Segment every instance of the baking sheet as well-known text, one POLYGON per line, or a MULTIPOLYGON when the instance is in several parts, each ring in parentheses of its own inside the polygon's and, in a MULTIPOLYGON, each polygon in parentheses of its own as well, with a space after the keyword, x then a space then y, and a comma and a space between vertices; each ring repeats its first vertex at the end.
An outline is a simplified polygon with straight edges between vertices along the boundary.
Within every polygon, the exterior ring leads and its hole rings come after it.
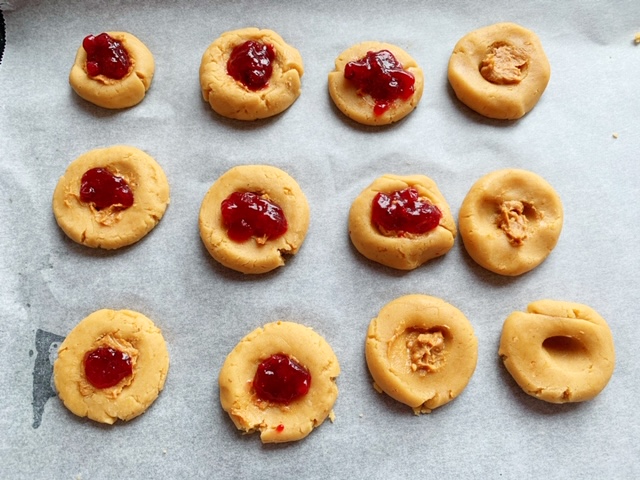
POLYGON ((424 2, 404 0, 328 2, 27 1, 14 11, 5 11, 7 46, 0 70, 0 343, 0 384, 4 393, 0 421, 0 478, 540 478, 631 478, 640 475, 637 321, 639 262, 638 184, 640 47, 632 41, 640 26, 639 1, 583 2, 424 2), (347 239, 347 215, 352 200, 375 178, 384 173, 428 175, 437 182, 456 216, 470 185, 486 172, 509 167, 530 169, 554 185, 565 205, 565 225, 557 247, 540 267, 518 278, 501 277, 481 269, 466 255, 460 239, 446 256, 411 272, 394 271, 361 258, 347 239), (241 436, 218 403, 217 375, 226 355, 243 336, 260 325, 281 318, 314 327, 331 344, 342 365, 335 423, 327 422, 301 442, 262 446, 257 435, 241 436), (144 415, 128 423, 104 426, 71 415, 53 394, 48 375, 57 344, 80 320, 98 308, 137 309, 163 329, 172 362, 164 392, 144 415), (372 389, 363 350, 367 325, 385 303, 410 292, 439 296, 462 310, 472 323, 479 341, 479 360, 474 376, 460 398, 424 417, 372 389), (571 405, 550 405, 523 394, 502 366, 496 353, 502 324, 509 313, 543 297, 587 303, 609 321, 616 347, 617 367, 607 388, 594 401, 571 405), (289 172, 306 192, 311 208, 311 226, 302 250, 283 268, 262 276, 243 276, 214 263, 200 242, 197 224, 200 203, 212 181, 234 165, 268 163, 289 172), (160 225, 139 243, 113 253, 74 245, 58 228, 50 209, 52 190, 69 163, 86 150, 125 143, 147 151, 162 165, 172 188, 171 203, 160 225), (247 124, 218 117, 202 100, 197 77, 201 54, 221 32, 247 26, 270 27, 301 52, 305 63, 302 95, 290 109, 276 118, 247 124), (501 21, 513 21, 537 32, 552 66, 551 82, 536 108, 521 120, 506 123, 484 119, 459 103, 448 85, 445 68, 454 45, 467 31, 501 21), (338 53, 365 39, 391 42, 407 50, 425 71, 425 92, 417 110, 399 124, 383 128, 362 127, 341 116, 328 97, 326 79, 338 53), (129 30, 145 42, 156 58, 156 76, 144 102, 130 110, 107 112, 75 96, 66 79, 82 37, 108 30, 129 30))

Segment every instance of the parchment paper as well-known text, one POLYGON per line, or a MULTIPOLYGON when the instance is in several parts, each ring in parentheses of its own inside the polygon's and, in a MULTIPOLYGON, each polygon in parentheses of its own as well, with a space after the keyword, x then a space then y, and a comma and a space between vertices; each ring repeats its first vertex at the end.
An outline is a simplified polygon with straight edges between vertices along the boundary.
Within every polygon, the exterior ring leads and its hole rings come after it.
POLYGON ((29 1, 14 11, 5 11, 8 44, 0 69, 0 294, 1 478, 310 478, 632 478, 640 475, 639 360, 637 333, 640 219, 638 214, 640 46, 633 43, 640 26, 640 1, 581 2, 363 1, 72 2, 29 1), (426 174, 437 182, 457 218, 461 202, 475 180, 493 170, 512 167, 532 170, 551 182, 564 202, 565 222, 558 246, 541 266, 519 278, 506 278, 487 272, 470 260, 459 237, 452 251, 414 271, 402 273, 367 261, 352 247, 347 234, 347 213, 356 195, 381 173, 426 174), (282 318, 312 327, 329 341, 342 365, 335 423, 327 422, 302 442, 262 447, 257 435, 241 436, 218 403, 217 375, 225 357, 242 337, 260 325, 282 318), (172 360, 165 390, 146 413, 131 422, 106 427, 70 414, 50 387, 50 364, 58 344, 81 319, 99 308, 134 309, 150 317, 163 330, 172 360), (479 364, 467 388, 456 400, 428 415, 414 416, 410 408, 374 391, 363 355, 367 325, 385 303, 410 292, 434 295, 452 303, 470 319, 479 341, 479 364), (543 297, 589 304, 608 321, 614 336, 618 364, 609 385, 596 399, 582 404, 551 405, 525 395, 503 367, 497 353, 502 323, 509 313, 543 297), (243 276, 213 262, 199 239, 197 220, 201 201, 214 179, 236 164, 272 164, 290 173, 306 192, 311 208, 311 226, 302 250, 283 268, 263 276, 243 276), (57 226, 50 207, 54 186, 71 161, 87 150, 125 143, 149 152, 164 168, 171 186, 171 204, 159 225, 142 242, 112 253, 73 244, 57 226), (302 95, 290 109, 274 119, 248 123, 217 117, 201 97, 197 75, 202 52, 221 32, 248 26, 270 27, 301 52, 305 63, 302 95), (472 29, 502 21, 514 21, 538 33, 553 69, 550 84, 535 109, 519 121, 501 122, 482 118, 458 102, 445 77, 449 56, 457 40, 472 29), (425 71, 425 93, 416 111, 398 124, 384 128, 363 127, 348 120, 333 106, 327 91, 327 76, 338 53, 365 39, 391 42, 407 50, 425 71), (71 90, 66 79, 83 36, 110 30, 130 31, 144 41, 156 58, 156 76, 143 103, 125 111, 107 111, 83 101, 71 90))

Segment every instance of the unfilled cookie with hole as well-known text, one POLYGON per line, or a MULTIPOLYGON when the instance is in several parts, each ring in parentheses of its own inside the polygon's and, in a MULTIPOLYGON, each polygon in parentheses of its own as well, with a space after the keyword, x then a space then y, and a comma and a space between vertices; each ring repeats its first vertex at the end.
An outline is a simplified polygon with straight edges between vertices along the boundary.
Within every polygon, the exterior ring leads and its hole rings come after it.
POLYGON ((304 70, 302 58, 298 50, 286 43, 281 36, 272 30, 253 28, 245 28, 224 33, 209 46, 202 56, 200 71, 200 81, 203 97, 218 114, 230 118, 242 120, 252 120, 266 118, 279 114, 291 106, 301 93, 301 80, 304 70))
POLYGON ((353 244, 360 253, 369 259, 390 267, 403 270, 414 269, 432 259, 443 255, 452 248, 456 234, 456 227, 448 204, 433 180, 423 175, 402 176, 387 174, 378 178, 357 197, 351 207, 349 217, 349 233, 353 244))
POLYGON ((54 214, 59 226, 70 238, 78 243, 94 248, 115 249, 135 243, 152 230, 162 218, 170 201, 168 181, 160 165, 149 155, 135 147, 120 145, 87 152, 73 161, 59 181, 54 191, 52 205, 54 214))
POLYGON ((339 363, 333 351, 324 338, 310 328, 293 322, 277 321, 255 330, 242 339, 227 357, 219 374, 220 398, 221 404, 238 429, 248 433, 259 431, 262 443, 276 443, 300 440, 305 437, 328 417, 332 417, 332 409, 339 393, 335 381, 340 372, 339 363))
POLYGON ((542 300, 529 304, 526 312, 512 312, 505 321, 500 341, 499 354, 505 366, 516 382, 527 394, 550 403, 579 402, 592 399, 604 389, 612 376, 615 364, 615 353, 612 333, 606 321, 593 309, 585 305, 569 302, 550 300, 542 300))
MULTIPOLYGON (((88 64, 88 53, 84 46, 79 47, 69 78, 70 85, 77 94, 84 99, 98 106, 110 109, 120 109, 134 106, 142 101, 151 85, 155 70, 155 62, 152 54, 142 41, 130 33, 124 32, 106 32, 93 38, 101 38, 106 34, 112 40, 104 39, 104 50, 116 56, 105 60, 106 64, 121 64, 126 72, 121 78, 121 74, 112 75, 107 71, 98 69, 91 71, 96 67, 88 64)), ((87 37, 82 44, 88 46, 87 37)))
POLYGON ((545 90, 550 78, 550 66, 539 39, 535 33, 514 23, 499 23, 472 31, 459 40, 455 46, 449 61, 448 72, 449 81, 456 95, 460 101, 476 112, 487 117, 497 119, 517 119, 523 116, 535 106, 545 90))
POLYGON ((417 106, 422 96, 424 84, 423 72, 416 62, 406 51, 392 44, 371 41, 354 45, 340 54, 335 61, 335 70, 329 73, 328 82, 330 95, 339 110, 348 117, 359 123, 367 125, 384 125, 399 121, 413 111, 417 106))
POLYGON ((563 221, 563 208, 559 196, 550 184, 537 174, 525 170, 513 169, 506 169, 492 172, 482 177, 473 185, 462 203, 459 214, 459 229, 465 247, 471 258, 484 268, 501 275, 516 276, 530 271, 544 261, 556 245, 562 229, 563 221))
POLYGON ((371 322, 368 329, 365 350, 367 364, 376 386, 392 398, 413 408, 415 414, 428 413, 456 398, 465 388, 474 372, 477 361, 477 341, 471 324, 460 310, 438 298, 425 295, 406 295, 386 304, 371 322))
POLYGON ((304 241, 309 226, 309 208, 305 195, 295 180, 285 172, 273 166, 261 165, 247 165, 234 167, 219 177, 204 197, 199 214, 199 224, 201 239, 212 257, 226 267, 243 273, 256 274, 267 272, 285 264, 285 256, 296 254, 304 241))
POLYGON ((117 311, 104 309, 93 313, 81 321, 69 334, 60 346, 54 365, 54 382, 60 398, 68 409, 77 416, 89 418, 98 422, 112 424, 118 420, 131 420, 144 412, 155 400, 164 386, 169 366, 169 355, 161 332, 150 319, 140 313, 128 310, 117 311))

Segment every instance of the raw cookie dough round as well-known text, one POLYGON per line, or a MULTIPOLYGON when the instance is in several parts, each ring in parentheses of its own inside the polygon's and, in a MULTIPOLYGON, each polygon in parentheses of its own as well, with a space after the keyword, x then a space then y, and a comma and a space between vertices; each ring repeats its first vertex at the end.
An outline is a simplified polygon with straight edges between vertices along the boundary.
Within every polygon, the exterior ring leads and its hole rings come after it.
POLYGON ((160 165, 150 156, 135 147, 120 145, 101 149, 92 150, 82 155, 72 162, 57 184, 53 197, 53 211, 59 226, 72 240, 93 248, 115 249, 135 243, 152 230, 162 217, 169 202, 169 186, 166 177, 160 165), (130 208, 122 209, 115 205, 101 210, 96 209, 94 203, 85 203, 80 200, 81 180, 85 172, 94 168, 104 168, 114 175, 123 178, 128 184, 133 194, 134 202, 130 208))
POLYGON ((438 298, 425 295, 407 295, 396 299, 384 306, 377 317, 372 320, 368 329, 365 352, 368 367, 377 387, 396 400, 412 407, 416 414, 425 413, 445 404, 457 397, 467 385, 475 369, 477 361, 477 341, 471 324, 460 310, 438 298))
POLYGON ((128 310, 117 311, 104 309, 93 313, 81 321, 69 334, 60 346, 53 368, 55 386, 61 399, 69 410, 76 415, 89 418, 102 423, 112 424, 117 420, 130 420, 143 413, 155 400, 163 388, 169 367, 169 358, 165 342, 161 332, 150 319, 140 313, 128 310), (86 354, 100 347, 109 347, 128 354, 133 367, 133 373, 112 387, 99 389, 90 384, 85 376, 84 359, 86 354))
POLYGON ((495 273, 510 276, 515 276, 528 272, 544 261, 555 246, 560 235, 563 223, 563 207, 559 197, 551 185, 538 175, 529 171, 514 169, 505 169, 490 173, 481 178, 473 185, 462 203, 459 214, 459 229, 465 247, 470 256, 481 266, 495 273))
POLYGON ((615 363, 615 354, 612 334, 606 321, 593 309, 585 305, 568 302, 549 300, 542 300, 529 304, 526 312, 512 312, 504 322, 500 343, 499 353, 508 371, 524 392, 536 398, 553 403, 579 402, 592 399, 604 389, 612 375, 615 363))
POLYGON ((266 118, 279 114, 291 106, 301 93, 301 78, 304 72, 303 61, 298 50, 290 46, 274 31, 255 28, 245 28, 224 33, 209 46, 203 55, 199 71, 201 88, 204 100, 208 102, 214 111, 225 117, 242 120, 252 120, 266 118), (251 90, 227 73, 227 64, 234 48, 247 41, 254 41, 273 46, 275 53, 275 58, 272 63, 273 69, 271 77, 266 87, 256 91, 251 90))
POLYGON ((474 111, 489 118, 500 119, 517 119, 523 116, 535 106, 547 86, 550 76, 550 66, 539 39, 533 32, 513 23, 499 23, 473 31, 462 38, 455 46, 449 62, 448 71, 449 81, 458 99, 474 111))
POLYGON ((453 245, 456 234, 456 227, 449 206, 433 180, 423 175, 400 176, 387 174, 378 178, 357 197, 351 206, 349 218, 349 230, 351 241, 359 252, 369 259, 390 267, 403 270, 411 270, 434 258, 441 256, 448 252, 453 245), (439 208, 442 214, 439 225, 434 229, 423 234, 406 234, 402 237, 390 232, 385 236, 372 221, 372 202, 380 191, 388 194, 411 187, 416 189, 420 196, 439 208))
POLYGON ((94 77, 88 75, 86 65, 88 55, 82 46, 78 49, 75 60, 70 73, 69 82, 74 91, 82 98, 98 106, 110 109, 120 109, 133 106, 141 102, 151 85, 155 69, 154 57, 147 47, 135 36, 126 32, 105 32, 110 36, 121 43, 128 53, 131 65, 128 73, 122 79, 112 79, 100 74, 94 77))
POLYGON ((328 343, 312 329, 296 323, 279 321, 255 330, 242 339, 226 358, 219 375, 220 397, 221 404, 239 430, 250 433, 259 429, 262 443, 269 443, 295 441, 306 437, 314 428, 319 426, 329 415, 332 419, 332 409, 338 395, 338 391, 335 380, 340 372, 338 360, 328 343), (261 362, 273 355, 284 353, 308 369, 311 375, 310 390, 303 396, 286 405, 277 404, 259 399, 253 389, 253 379, 261 362))
POLYGON ((339 110, 348 117, 357 122, 367 125, 386 125, 401 120, 416 108, 422 96, 424 84, 423 72, 416 62, 407 52, 392 44, 370 41, 354 45, 340 54, 335 61, 335 70, 330 73, 328 77, 329 93, 339 110), (408 100, 395 100, 389 109, 379 115, 374 114, 375 101, 370 95, 359 92, 354 83, 346 79, 344 74, 346 63, 362 59, 370 51, 376 52, 382 50, 389 50, 401 64, 404 70, 412 74, 415 78, 414 93, 408 100))
POLYGON ((201 238, 208 251, 214 259, 227 267, 243 273, 256 274, 268 272, 284 264, 284 255, 293 255, 299 250, 307 233, 309 222, 309 208, 305 195, 295 180, 285 172, 275 167, 264 165, 247 165, 234 167, 222 175, 212 186, 204 197, 199 214, 199 225, 201 238), (251 192, 261 194, 281 207, 288 223, 287 231, 280 237, 266 240, 254 237, 242 243, 231 240, 222 219, 221 202, 234 192, 251 192))

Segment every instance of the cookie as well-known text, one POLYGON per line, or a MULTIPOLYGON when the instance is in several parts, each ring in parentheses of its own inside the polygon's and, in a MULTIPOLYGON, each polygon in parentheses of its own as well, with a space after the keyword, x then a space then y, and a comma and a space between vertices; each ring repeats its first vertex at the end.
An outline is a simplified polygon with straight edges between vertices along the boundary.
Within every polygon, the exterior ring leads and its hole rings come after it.
POLYGON ((425 295, 406 295, 393 300, 382 308, 377 317, 371 321, 368 329, 365 349, 367 365, 375 383, 375 387, 400 402, 412 407, 415 414, 428 413, 456 398, 465 388, 474 372, 477 361, 477 341, 471 324, 460 310, 438 298, 425 295))
POLYGON ((483 267, 495 273, 508 276, 517 276, 532 270, 545 260, 557 243, 562 229, 563 221, 563 208, 559 196, 550 184, 540 176, 530 171, 515 169, 505 169, 486 174, 473 185, 462 203, 459 214, 459 229, 465 248, 473 260, 483 267))
POLYGON ((227 357, 219 374, 220 403, 238 429, 248 433, 259 431, 262 443, 286 442, 300 440, 321 424, 328 416, 332 417, 332 409, 339 393, 335 381, 340 372, 338 360, 328 343, 318 334, 308 327, 292 322, 277 321, 255 330, 242 339, 227 357))
POLYGON ((135 243, 152 230, 162 217, 170 200, 167 178, 159 164, 149 155, 134 147, 120 145, 106 148, 91 150, 74 160, 60 179, 54 191, 52 204, 55 217, 60 228, 75 242, 94 248, 115 249, 135 243))
POLYGON ((360 253, 369 259, 390 267, 403 270, 414 269, 432 259, 443 255, 452 248, 456 234, 456 226, 448 204, 432 179, 422 175, 399 176, 388 174, 378 178, 357 197, 351 207, 349 217, 349 232, 352 243, 360 253))
POLYGON ((83 44, 78 50, 69 77, 69 82, 74 91, 82 98, 98 106, 110 109, 122 109, 136 105, 142 101, 151 84, 155 70, 155 62, 152 54, 143 42, 130 33, 124 32, 106 32, 96 36, 90 35, 84 39, 83 44), (107 65, 116 65, 116 68, 111 68, 107 65))
POLYGON ((499 23, 473 31, 461 38, 454 48, 448 66, 448 77, 453 90, 460 101, 479 114, 494 119, 519 119, 534 107, 546 88, 550 78, 550 66, 540 41, 535 33, 514 23, 499 23))
POLYGON ((385 125, 401 120, 415 109, 421 99, 424 84, 423 73, 417 63, 407 52, 392 44, 371 41, 354 45, 340 54, 335 61, 335 70, 328 74, 329 93, 338 109, 349 118, 359 123, 367 125, 385 125))
POLYGON ((77 416, 86 417, 101 423, 112 424, 118 420, 131 420, 144 412, 155 400, 163 388, 169 367, 169 358, 165 342, 161 332, 150 319, 140 313, 128 310, 117 311, 104 309, 93 313, 81 321, 69 334, 60 346, 53 368, 55 387, 65 406, 77 416))
POLYGON ((296 49, 285 42, 280 35, 271 30, 254 28, 244 28, 224 33, 209 46, 202 56, 199 74, 203 98, 209 103, 214 111, 225 117, 242 120, 253 120, 266 118, 279 114, 291 106, 301 93, 301 78, 304 72, 302 57, 296 49))
POLYGON ((526 312, 512 312, 504 322, 500 341, 499 354, 506 368, 524 392, 536 398, 552 403, 580 402, 592 399, 604 389, 612 376, 615 364, 615 353, 612 333, 606 321, 593 309, 585 305, 569 302, 550 300, 542 300, 529 304, 526 312))
POLYGON ((285 172, 273 166, 261 165, 236 166, 218 178, 204 197, 199 214, 200 237, 211 256, 224 266, 243 273, 254 274, 265 273, 285 264, 285 255, 296 254, 304 241, 309 223, 309 207, 305 196, 296 181, 285 172))

